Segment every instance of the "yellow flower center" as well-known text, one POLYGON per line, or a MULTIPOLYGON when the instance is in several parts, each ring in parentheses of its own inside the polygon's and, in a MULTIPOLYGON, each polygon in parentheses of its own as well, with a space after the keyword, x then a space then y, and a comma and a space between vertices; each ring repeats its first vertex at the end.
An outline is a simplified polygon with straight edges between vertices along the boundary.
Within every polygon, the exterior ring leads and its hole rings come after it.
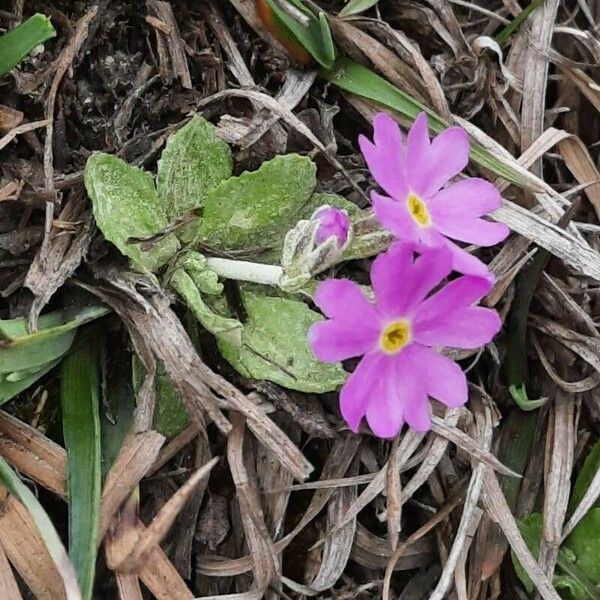
POLYGON ((396 353, 409 343, 412 337, 410 325, 408 321, 404 320, 400 320, 392 323, 387 326, 382 333, 380 340, 381 347, 388 353, 396 353))
POLYGON ((430 216, 426 205, 420 197, 411 192, 408 196, 407 201, 407 205, 409 212, 413 218, 420 226, 424 227, 431 224, 430 216))

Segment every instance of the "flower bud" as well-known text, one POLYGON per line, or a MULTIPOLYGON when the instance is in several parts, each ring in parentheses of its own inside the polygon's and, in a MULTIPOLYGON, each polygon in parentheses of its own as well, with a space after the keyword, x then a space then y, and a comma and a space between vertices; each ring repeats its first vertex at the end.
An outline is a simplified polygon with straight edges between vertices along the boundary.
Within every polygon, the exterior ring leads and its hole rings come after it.
POLYGON ((308 282, 315 275, 320 273, 339 261, 344 251, 351 241, 352 231, 350 220, 346 211, 325 205, 317 209, 309 220, 301 220, 286 235, 282 252, 281 265, 284 271, 280 283, 280 287, 288 291, 296 291, 308 282))
POLYGON ((349 237, 350 221, 347 212, 344 210, 327 206, 323 206, 314 212, 312 219, 320 221, 320 223, 316 231, 315 242, 318 246, 331 237, 335 237, 338 249, 346 245, 349 237))

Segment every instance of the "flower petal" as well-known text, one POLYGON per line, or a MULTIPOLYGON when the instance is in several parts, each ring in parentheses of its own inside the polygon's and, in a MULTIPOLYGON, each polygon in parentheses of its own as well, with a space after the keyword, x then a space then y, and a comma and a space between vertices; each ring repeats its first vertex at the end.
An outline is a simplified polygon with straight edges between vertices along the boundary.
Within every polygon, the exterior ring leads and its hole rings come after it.
POLYGON ((492 289, 492 283, 487 279, 474 276, 462 276, 450 282, 441 289, 421 303, 416 312, 415 319, 427 319, 438 318, 460 308, 467 308, 485 296, 492 289))
POLYGON ((427 168, 427 159, 429 155, 430 147, 430 140, 428 132, 428 122, 426 113, 423 112, 418 115, 407 136, 406 153, 404 164, 408 180, 411 183, 421 181, 421 177, 423 170, 427 168))
POLYGON ((382 376, 382 367, 385 363, 385 358, 380 352, 374 352, 365 355, 356 368, 346 381, 340 392, 340 408, 342 416, 353 432, 358 433, 360 422, 365 415, 370 402, 377 401, 376 384, 382 376))
POLYGON ((436 218, 435 225, 440 232, 447 236, 460 241, 481 246, 492 246, 502 241, 509 235, 510 231, 505 224, 488 221, 480 218, 465 217, 464 215, 447 215, 442 218, 436 218))
POLYGON ((324 362, 336 362, 363 355, 376 347, 379 336, 379 331, 375 324, 367 321, 358 324, 347 321, 334 319, 317 322, 310 327, 308 334, 308 341, 313 352, 318 359, 324 362))
POLYGON ((420 239, 418 226, 414 220, 409 214, 405 202, 392 199, 372 191, 371 198, 375 214, 381 225, 385 228, 392 232, 395 236, 403 241, 418 243, 420 239))
POLYGON ((362 291, 359 285, 347 279, 327 279, 319 285, 314 296, 315 303, 327 317, 358 325, 368 321, 373 321, 376 317, 375 305, 369 301, 362 291))
POLYGON ((488 266, 479 259, 462 248, 450 241, 446 239, 446 245, 451 251, 453 259, 452 267, 456 271, 463 274, 476 276, 484 278, 493 283, 496 281, 488 266))
POLYGON ((492 212, 500 207, 502 199, 499 191, 492 183, 480 178, 468 178, 443 188, 428 200, 428 207, 435 221, 441 220, 447 216, 480 217, 492 212))
POLYGON ((410 299, 406 284, 413 266, 413 251, 408 244, 400 242, 392 245, 389 250, 380 254, 372 263, 370 274, 376 300, 378 312, 385 318, 390 318, 403 316, 407 304, 410 299))
POLYGON ((399 356, 382 356, 378 377, 377 384, 373 391, 375 392, 366 410, 366 419, 373 433, 377 436, 383 438, 392 438, 398 434, 403 424, 403 408, 406 394, 411 392, 402 381, 401 384, 397 374, 397 365, 399 356))
POLYGON ((374 143, 370 141, 364 136, 359 136, 359 145, 371 174, 376 181, 387 193, 396 198, 406 198, 408 191, 408 186, 402 165, 404 145, 401 132, 397 123, 388 115, 384 113, 380 113, 375 116, 373 124, 374 130, 374 143))
POLYGON ((427 318, 420 314, 413 322, 413 333, 414 341, 422 345, 438 347, 452 347, 466 349, 476 349, 489 342, 499 331, 502 325, 499 315, 495 310, 479 307, 471 307, 458 309, 446 314, 427 318))
POLYGON ((429 155, 427 159, 427 168, 423 170, 422 176, 420 180, 420 190, 416 190, 426 198, 430 197, 443 187, 450 179, 462 171, 468 165, 469 147, 468 137, 464 129, 460 127, 450 127, 439 134, 432 140, 429 155))
POLYGON ((415 260, 409 275, 401 284, 406 289, 405 294, 409 300, 404 310, 409 312, 420 304, 431 290, 450 274, 452 267, 452 255, 446 247, 435 249, 421 249, 422 254, 415 260))
POLYGON ((464 405, 468 398, 468 389, 466 377, 459 365, 447 357, 429 348, 413 343, 412 352, 413 368, 418 369, 428 394, 449 407, 456 407, 464 405))

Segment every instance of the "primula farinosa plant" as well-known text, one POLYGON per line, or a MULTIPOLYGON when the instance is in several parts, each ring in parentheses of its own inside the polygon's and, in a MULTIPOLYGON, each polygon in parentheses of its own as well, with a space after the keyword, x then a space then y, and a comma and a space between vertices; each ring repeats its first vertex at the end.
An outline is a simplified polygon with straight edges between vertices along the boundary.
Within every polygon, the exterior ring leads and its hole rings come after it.
POLYGON ((416 260, 410 245, 398 242, 386 252, 379 255, 372 264, 371 278, 375 299, 372 303, 355 282, 343 279, 329 279, 321 284, 315 295, 315 302, 329 319, 312 326, 309 337, 314 353, 323 361, 332 362, 362 356, 360 362, 341 390, 340 403, 342 415, 352 430, 357 432, 363 416, 376 436, 387 438, 395 436, 405 422, 416 431, 428 431, 431 421, 428 395, 450 407, 462 406, 468 400, 466 376, 455 362, 439 353, 437 348, 447 346, 472 350, 490 341, 500 328, 501 322, 496 311, 475 305, 489 291, 492 285, 488 279, 475 276, 463 276, 452 281, 434 293, 429 294, 451 272, 453 256, 448 249, 426 249, 416 260))
POLYGON ((445 247, 451 252, 453 269, 461 273, 491 277, 487 266, 451 240, 484 246, 496 245, 507 237, 509 230, 504 224, 492 222, 481 218, 500 207, 501 199, 498 191, 491 183, 479 178, 469 178, 447 185, 449 181, 463 170, 468 162, 469 144, 466 132, 461 127, 450 127, 430 141, 426 114, 421 112, 405 138, 396 122, 388 114, 380 113, 374 118, 374 138, 372 142, 362 135, 359 140, 361 149, 372 175, 388 196, 373 192, 371 197, 375 213, 380 223, 398 238, 412 244, 416 250, 445 247))
MULTIPOLYGON (((430 142, 424 114, 419 117, 405 140, 396 124, 387 115, 377 115, 373 143, 361 137, 361 146, 375 179, 388 195, 372 194, 376 218, 341 196, 317 192, 316 165, 307 157, 292 153, 265 161, 257 170, 234 175, 232 151, 208 121, 197 115, 170 137, 157 165, 157 177, 114 156, 95 152, 86 162, 85 181, 99 229, 129 260, 133 268, 159 279, 163 286, 177 293, 205 330, 213 334, 223 357, 245 378, 268 380, 290 389, 312 393, 340 391, 341 414, 355 432, 365 417, 376 436, 394 436, 405 423, 422 432, 430 427, 429 395, 451 407, 467 402, 467 382, 459 366, 438 352, 440 347, 476 348, 490 341, 501 325, 496 312, 475 305, 489 290, 492 279, 484 265, 449 239, 484 245, 495 244, 507 235, 506 227, 482 218, 499 206, 500 196, 492 185, 480 179, 469 179, 445 186, 467 164, 468 142, 463 129, 450 128, 430 142), (326 279, 315 292, 315 278, 343 260, 372 257, 384 251, 373 263, 371 275, 375 301, 370 301, 355 282, 326 279), (227 303, 221 279, 238 280, 242 310, 227 303), (349 377, 340 361, 361 356, 361 362, 349 377), (453 269, 466 274, 434 292, 453 269), (305 298, 312 297, 328 319, 311 309, 305 298)), ((157 384, 158 412, 170 415, 173 403, 165 403, 169 394, 157 384)))

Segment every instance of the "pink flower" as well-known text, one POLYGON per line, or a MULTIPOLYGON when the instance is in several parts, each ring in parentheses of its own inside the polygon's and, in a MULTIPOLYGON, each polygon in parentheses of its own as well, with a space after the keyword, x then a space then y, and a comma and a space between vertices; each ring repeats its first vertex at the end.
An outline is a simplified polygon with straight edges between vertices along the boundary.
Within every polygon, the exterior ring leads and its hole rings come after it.
POLYGON ((376 258, 370 271, 376 302, 369 301, 356 283, 345 279, 328 279, 320 285, 315 296, 315 302, 329 319, 314 324, 308 334, 313 353, 323 362, 335 362, 353 357, 363 356, 355 371, 349 376, 340 393, 341 413, 351 429, 357 432, 364 416, 374 434, 383 438, 393 437, 399 432, 404 422, 417 431, 427 431, 431 424, 429 395, 450 407, 462 406, 468 399, 466 376, 457 364, 434 349, 445 346, 468 349, 477 348, 491 340, 501 327, 501 321, 496 311, 474 305, 492 288, 489 280, 474 276, 461 276, 430 295, 431 291, 451 272, 452 256, 446 249, 427 250, 415 260, 410 245, 398 243, 376 258))
POLYGON ((332 236, 336 238, 338 249, 345 245, 348 239, 350 223, 348 215, 344 210, 328 206, 323 206, 315 211, 312 218, 321 221, 316 233, 315 242, 320 245, 332 236))
POLYGON ((389 196, 372 192, 372 201, 377 219, 399 239, 411 243, 415 249, 448 247, 452 253, 454 270, 462 273, 492 278, 486 265, 447 238, 485 247, 495 245, 507 237, 509 229, 502 224, 480 218, 496 209, 501 205, 501 195, 492 184, 480 178, 469 178, 444 187, 450 180, 464 169, 468 162, 469 144, 466 132, 461 127, 450 127, 430 141, 427 128, 427 115, 420 113, 404 140, 398 124, 386 113, 378 113, 374 120, 374 143, 360 135, 359 143, 367 164, 375 180, 389 196))

